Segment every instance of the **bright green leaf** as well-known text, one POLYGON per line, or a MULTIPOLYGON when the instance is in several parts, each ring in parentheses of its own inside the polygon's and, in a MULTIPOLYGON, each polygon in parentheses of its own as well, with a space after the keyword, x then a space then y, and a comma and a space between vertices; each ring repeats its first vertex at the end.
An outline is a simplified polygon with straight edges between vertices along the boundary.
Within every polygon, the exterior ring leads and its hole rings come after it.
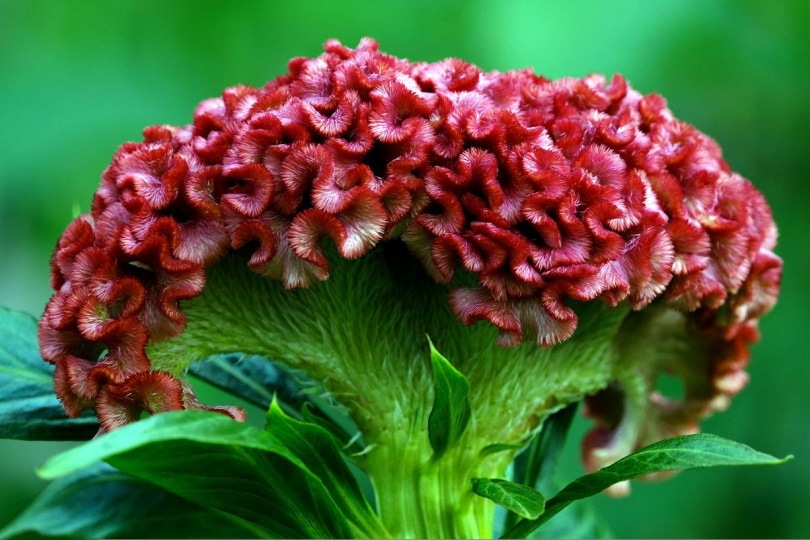
POLYGON ((671 438, 650 445, 594 473, 581 477, 569 484, 551 499, 547 501, 546 512, 536 520, 522 520, 505 532, 503 538, 523 538, 574 501, 586 498, 601 492, 615 483, 633 478, 637 476, 663 471, 737 465, 771 465, 783 463, 793 456, 781 459, 759 452, 741 443, 708 434, 697 434, 671 438))
POLYGON ((468 398, 469 384, 465 376, 455 369, 446 358, 441 355, 430 341, 430 352, 434 378, 434 402, 428 420, 428 431, 430 443, 433 450, 435 459, 439 457, 458 440, 463 433, 470 418, 471 413, 468 398))
POLYGON ((31 440, 82 440, 91 438, 98 430, 98 421, 90 412, 74 419, 68 418, 61 404, 56 397, 53 386, 53 367, 41 359, 37 337, 37 322, 27 314, 0 307, 0 438, 31 440))
POLYGON ((545 500, 541 493, 528 486, 501 479, 473 478, 472 483, 473 493, 491 500, 497 504, 518 515, 527 519, 535 519, 543 513, 545 506, 545 500))
POLYGON ((313 474, 319 478, 341 512, 360 534, 367 537, 378 537, 389 536, 362 493, 356 479, 345 462, 334 437, 326 430, 315 424, 297 421, 286 414, 274 400, 267 415, 268 423, 266 429, 282 442, 313 474))
POLYGON ((191 502, 235 516, 282 537, 349 537, 353 532, 319 479, 272 434, 232 420, 220 414, 201 411, 182 411, 158 414, 123 427, 50 459, 39 472, 44 478, 55 478, 81 469, 102 460, 124 472, 160 487, 191 502))
POLYGON ((101 463, 63 477, 50 484, 29 507, 0 533, 0 539, 11 538, 24 533, 35 533, 46 536, 69 536, 83 538, 258 538, 267 537, 271 532, 246 523, 232 516, 194 504, 149 483, 134 478, 101 463))

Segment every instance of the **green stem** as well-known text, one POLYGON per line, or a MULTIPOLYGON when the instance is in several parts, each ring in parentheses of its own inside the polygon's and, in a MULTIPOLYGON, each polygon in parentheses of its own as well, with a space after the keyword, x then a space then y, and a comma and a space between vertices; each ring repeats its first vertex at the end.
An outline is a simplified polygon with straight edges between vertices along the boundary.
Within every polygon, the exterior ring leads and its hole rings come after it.
POLYGON ((182 304, 189 321, 185 332, 174 339, 150 345, 148 352, 155 368, 167 370, 180 377, 193 361, 213 354, 237 352, 267 356, 306 372, 344 405, 372 448, 362 464, 373 480, 384 525, 396 537, 479 538, 491 536, 494 504, 471 493, 472 477, 501 478, 517 447, 528 439, 547 415, 604 387, 612 380, 617 358, 613 341, 629 309, 625 306, 610 308, 598 301, 574 306, 581 319, 576 334, 564 343, 546 349, 529 342, 507 349, 495 346, 496 329, 485 323, 463 326, 450 311, 447 300, 450 287, 433 282, 410 256, 398 260, 395 246, 388 250, 378 249, 356 261, 334 259, 331 278, 308 289, 285 290, 280 283, 262 278, 247 269, 245 257, 233 254, 206 271, 207 287, 201 296, 182 304), (427 432, 427 418, 433 402, 433 381, 426 333, 440 351, 470 381, 469 399, 472 415, 464 435, 438 460, 433 460, 427 432), (491 453, 481 451, 492 445, 512 449, 491 453))
POLYGON ((511 455, 482 457, 467 444, 460 444, 447 452, 439 459, 433 460, 426 433, 397 441, 381 441, 369 454, 362 464, 373 480, 377 500, 378 512, 383 523, 395 538, 491 538, 493 533, 494 504, 472 492, 471 479, 475 477, 502 477, 511 455))

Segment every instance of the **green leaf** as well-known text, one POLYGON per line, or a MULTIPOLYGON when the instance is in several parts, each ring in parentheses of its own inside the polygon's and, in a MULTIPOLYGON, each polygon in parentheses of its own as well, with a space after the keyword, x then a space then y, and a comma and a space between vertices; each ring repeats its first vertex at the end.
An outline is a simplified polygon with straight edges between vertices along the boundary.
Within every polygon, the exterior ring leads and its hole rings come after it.
POLYGON ((351 443, 353 453, 361 453, 364 447, 355 436, 357 429, 347 415, 341 414, 323 398, 308 391, 316 387, 314 382, 306 380, 301 374, 295 373, 280 363, 263 356, 237 353, 210 356, 196 362, 189 369, 190 375, 240 397, 266 411, 273 400, 278 399, 290 410, 300 413, 306 420, 324 427, 339 439, 347 444, 351 443))
POLYGON ((0 307, 0 438, 31 440, 83 440, 91 438, 98 430, 98 421, 90 411, 75 419, 68 417, 54 392, 53 383, 53 366, 41 359, 37 338, 37 323, 30 315, 0 307))
POLYGON ((545 500, 541 493, 528 486, 501 479, 472 478, 472 488, 474 493, 491 500, 497 504, 518 515, 527 519, 535 519, 543 513, 545 506, 545 500))
MULTIPOLYGON (((579 403, 573 403, 558 411, 546 419, 541 429, 532 439, 525 451, 519 454, 514 462, 514 480, 527 486, 533 487, 542 493, 550 490, 555 472, 565 441, 569 429, 579 403)), ((504 520, 504 529, 508 529, 516 523, 519 517, 516 513, 507 513, 504 520)))
POLYGON ((0 533, 0 540, 26 533, 35 533, 48 536, 69 536, 83 538, 121 537, 138 538, 266 538, 271 532, 243 522, 232 516, 189 502, 154 485, 132 477, 102 463, 68 475, 50 484, 30 506, 0 533))
POLYGON ((361 491, 356 479, 344 460, 335 438, 326 430, 315 424, 297 421, 286 414, 274 400, 267 415, 268 423, 266 429, 281 441, 313 474, 319 478, 341 512, 362 536, 379 538, 389 536, 361 491))
POLYGON ((526 450, 517 457, 515 464, 515 480, 544 492, 550 487, 568 432, 577 409, 578 403, 574 403, 558 411, 546 419, 540 431, 532 440, 526 450))
POLYGON ((471 413, 468 398, 469 384, 465 376, 455 369, 435 348, 433 344, 429 339, 431 360, 434 377, 434 402, 428 420, 428 431, 430 443, 434 453, 434 458, 439 458, 446 450, 454 445, 463 433, 470 418, 471 413))
POLYGON ((39 472, 43 478, 55 478, 81 469, 102 460, 124 472, 160 487, 187 500, 231 515, 270 531, 272 536, 291 537, 351 537, 352 530, 319 479, 273 434, 230 419, 220 414, 201 411, 181 411, 158 414, 128 425, 50 459, 39 472))
POLYGON ((791 456, 781 459, 759 452, 743 444, 710 434, 697 434, 671 438, 650 445, 594 473, 583 476, 569 484, 551 499, 547 501, 546 512, 536 520, 521 520, 503 534, 502 538, 523 538, 574 501, 586 498, 601 492, 615 483, 633 478, 637 476, 663 471, 737 465, 771 465, 783 463, 793 457, 791 456))
POLYGON ((570 539, 595 539, 600 538, 607 539, 616 537, 602 518, 597 512, 592 503, 593 499, 579 501, 562 510, 551 520, 547 522, 541 527, 532 532, 530 538, 540 539, 544 538, 551 539, 565 538, 570 539))
POLYGON ((268 408, 275 395, 298 410, 307 401, 295 379, 288 371, 272 360, 261 356, 236 353, 211 356, 196 362, 189 368, 189 374, 240 397, 264 410, 268 408))
POLYGON ((330 417, 320 408, 307 401, 301 409, 301 415, 303 420, 308 423, 317 425, 331 434, 335 439, 341 443, 343 449, 351 455, 363 453, 366 447, 359 435, 359 431, 355 431, 354 435, 350 434, 347 430, 336 421, 330 417))

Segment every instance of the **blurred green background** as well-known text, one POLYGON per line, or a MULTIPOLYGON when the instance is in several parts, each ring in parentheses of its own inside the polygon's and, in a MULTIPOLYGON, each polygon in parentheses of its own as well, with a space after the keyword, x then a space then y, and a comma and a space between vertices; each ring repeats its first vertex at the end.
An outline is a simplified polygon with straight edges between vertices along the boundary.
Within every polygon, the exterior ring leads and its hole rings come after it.
MULTIPOLYGON (((0 304, 39 316, 49 296, 48 259, 58 236, 75 212, 86 212, 102 172, 119 143, 138 139, 146 124, 187 124, 197 103, 236 83, 259 85, 285 72, 289 57, 318 55, 323 41, 334 37, 353 47, 363 35, 377 38, 385 52, 415 60, 433 61, 455 55, 491 71, 531 67, 550 78, 621 72, 638 91, 663 93, 675 114, 717 139, 733 168, 752 180, 771 202, 781 234, 777 251, 785 260, 784 290, 775 311, 762 321, 763 341, 753 349, 752 381, 727 412, 705 422, 704 430, 733 438, 775 455, 795 454, 796 460, 779 467, 688 472, 660 485, 636 484, 632 497, 614 501, 601 496, 596 503, 614 534, 621 537, 810 537, 810 468, 808 316, 810 297, 810 206, 810 150, 806 133, 810 120, 810 2, 806 0, 763 2, 756 0, 612 1, 367 1, 269 2, 180 0, 100 1, 0 0, 0 300, 0 304)), ((33 470, 64 444, 0 441, 0 527, 18 513, 44 486, 33 470)), ((579 474, 576 443, 571 442, 564 472, 570 478, 579 474)))

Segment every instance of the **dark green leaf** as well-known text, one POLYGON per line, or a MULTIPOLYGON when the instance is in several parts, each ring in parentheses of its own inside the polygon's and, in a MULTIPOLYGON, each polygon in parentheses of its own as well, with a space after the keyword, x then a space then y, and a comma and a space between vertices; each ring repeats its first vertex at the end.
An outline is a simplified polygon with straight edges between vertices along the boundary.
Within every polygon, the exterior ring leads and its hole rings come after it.
POLYGON ((472 483, 473 492, 478 495, 489 499, 512 512, 527 519, 535 519, 543 513, 545 506, 545 500, 541 493, 528 486, 501 479, 473 478, 472 483))
POLYGON ((439 457, 459 439, 465 429, 470 417, 470 407, 468 399, 469 384, 465 376, 456 370, 435 348, 430 341, 430 352, 434 378, 434 402, 428 420, 428 431, 430 443, 433 450, 435 459, 439 457))
MULTIPOLYGON (((546 419, 540 431, 532 439, 526 450, 517 456, 514 463, 514 477, 515 481, 534 488, 541 492, 548 492, 552 484, 554 473, 562 451, 568 431, 579 403, 574 403, 558 411, 546 419)), ((516 523, 519 517, 516 513, 508 513, 505 518, 504 528, 508 529, 516 523)))
POLYGON ((534 437, 525 451, 517 457, 515 465, 515 480, 544 492, 550 487, 565 441, 569 429, 577 409, 578 403, 574 403, 558 411, 546 419, 539 433, 534 437))
POLYGON ((195 362, 189 370, 189 374, 221 389, 231 393, 265 410, 269 407, 274 398, 280 400, 287 410, 299 413, 309 421, 321 425, 346 444, 352 443, 351 452, 356 453, 362 452, 364 446, 352 435, 358 431, 349 418, 313 392, 306 391, 315 387, 315 383, 308 380, 301 374, 291 372, 287 367, 269 358, 262 356, 234 353, 222 355, 214 355, 195 362))
POLYGON ((317 425, 331 434, 336 440, 340 442, 344 450, 349 454, 359 454, 363 452, 365 447, 357 430, 353 436, 346 429, 324 413, 323 410, 309 402, 304 404, 301 410, 302 419, 306 422, 317 425))
POLYGON ((294 377, 278 364, 267 358, 260 356, 235 353, 237 354, 215 355, 195 362, 189 370, 189 374, 240 397, 264 410, 268 408, 275 395, 296 409, 300 408, 306 400, 306 396, 302 394, 294 377))
POLYGON ((125 474, 103 463, 68 475, 53 482, 40 495, 35 502, 0 533, 0 538, 11 538, 20 534, 33 532, 44 536, 67 536, 83 538, 121 537, 138 538, 266 538, 271 532, 243 522, 237 518, 187 501, 156 486, 125 474))
POLYGON ((41 359, 37 338, 37 323, 30 315, 0 307, 0 438, 31 440, 82 440, 91 438, 98 430, 98 422, 91 412, 74 419, 68 418, 53 389, 53 367, 41 359))
POLYGON ((39 473, 46 478, 58 477, 103 460, 124 472, 160 487, 178 496, 206 507, 224 512, 270 531, 273 536, 292 537, 352 537, 352 530, 319 479, 272 434, 232 420, 220 414, 200 411, 181 411, 155 415, 123 427, 50 459, 39 473))
POLYGON ((271 404, 267 417, 268 423, 266 429, 282 442, 312 473, 320 479, 342 513, 362 536, 379 538, 388 535, 362 493, 356 479, 345 462, 335 439, 329 432, 315 424, 298 421, 285 414, 276 401, 271 404))
POLYGON ((698 434, 671 438, 650 445, 594 473, 581 477, 568 485, 547 502, 545 513, 535 520, 522 520, 505 532, 503 538, 523 538, 574 501, 589 497, 598 493, 618 482, 630 479, 640 475, 669 470, 681 470, 719 466, 779 464, 789 460, 792 456, 781 459, 759 452, 743 444, 709 434, 698 434))
POLYGON ((539 539, 543 538, 552 539, 564 538, 569 539, 575 539, 616 538, 607 525, 597 512, 592 503, 592 499, 579 501, 567 507, 557 514, 554 519, 547 522, 541 527, 532 532, 529 537, 539 539))

